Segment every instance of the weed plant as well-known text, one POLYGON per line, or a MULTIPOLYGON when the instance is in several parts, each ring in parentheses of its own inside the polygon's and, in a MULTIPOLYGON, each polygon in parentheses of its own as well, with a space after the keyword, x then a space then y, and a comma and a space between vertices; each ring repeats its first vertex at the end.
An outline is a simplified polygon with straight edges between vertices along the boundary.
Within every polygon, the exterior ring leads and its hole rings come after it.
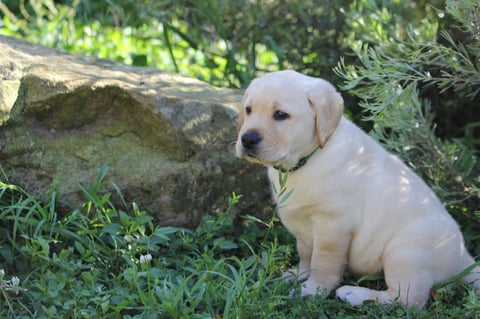
MULTIPOLYGON (((230 211, 241 198, 233 193, 228 200, 224 211, 205 215, 201 224, 194 230, 175 227, 162 227, 154 224, 152 217, 132 203, 132 210, 126 211, 115 208, 110 201, 113 192, 106 192, 106 185, 113 186, 104 179, 108 169, 104 166, 90 186, 81 186, 85 200, 81 207, 63 215, 57 212, 57 192, 52 188, 46 195, 47 200, 40 201, 20 188, 5 181, 0 183, 0 253, 1 259, 0 284, 0 318, 298 318, 478 318, 480 311, 478 294, 461 285, 454 286, 446 284, 436 290, 425 311, 407 309, 400 305, 382 306, 370 303, 354 308, 329 296, 302 298, 298 295, 298 286, 289 286, 279 279, 282 272, 296 262, 293 239, 278 223, 276 216, 266 223, 250 216, 243 217, 241 227, 235 227, 235 218, 230 211)), ((379 276, 368 276, 358 279, 345 279, 350 284, 360 284, 382 289, 383 283, 379 276)), ((116 194, 121 196, 121 191, 114 187, 116 194)))

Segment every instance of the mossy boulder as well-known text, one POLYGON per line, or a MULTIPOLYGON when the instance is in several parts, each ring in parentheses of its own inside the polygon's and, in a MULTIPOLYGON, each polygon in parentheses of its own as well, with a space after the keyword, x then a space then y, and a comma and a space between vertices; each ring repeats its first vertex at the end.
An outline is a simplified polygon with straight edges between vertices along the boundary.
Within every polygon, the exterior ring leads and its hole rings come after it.
MULTIPOLYGON (((121 190, 127 205, 134 203, 154 216, 159 224, 195 227, 202 215, 225 206, 230 193, 245 194, 236 213, 259 215, 270 205, 265 169, 235 158, 233 144, 236 138, 236 108, 241 98, 241 92, 213 87, 198 80, 149 68, 132 67, 106 60, 73 56, 60 51, 28 43, 0 35, 0 165, 11 182, 18 184, 34 195, 44 194, 53 184, 57 185, 63 209, 79 208, 83 197, 79 185, 89 186, 102 165, 107 164, 109 168, 107 178, 121 190)), ((122 199, 113 196, 114 204, 122 205, 122 199)))

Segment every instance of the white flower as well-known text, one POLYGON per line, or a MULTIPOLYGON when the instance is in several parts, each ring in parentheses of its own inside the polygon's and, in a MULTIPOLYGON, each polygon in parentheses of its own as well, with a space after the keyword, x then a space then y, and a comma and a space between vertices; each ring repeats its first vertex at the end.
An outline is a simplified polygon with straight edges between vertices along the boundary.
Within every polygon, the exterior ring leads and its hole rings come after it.
POLYGON ((11 278, 11 281, 12 287, 18 287, 20 283, 20 279, 17 277, 15 276, 11 278))
POLYGON ((140 263, 143 264, 149 263, 152 259, 152 255, 151 254, 147 254, 145 255, 141 255, 140 258, 140 263))

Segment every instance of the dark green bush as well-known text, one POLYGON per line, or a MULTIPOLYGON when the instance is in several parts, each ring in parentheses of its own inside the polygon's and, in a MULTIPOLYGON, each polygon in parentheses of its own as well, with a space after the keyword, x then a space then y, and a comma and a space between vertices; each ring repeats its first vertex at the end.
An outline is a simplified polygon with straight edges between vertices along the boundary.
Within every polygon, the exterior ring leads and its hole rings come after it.
POLYGON ((383 29, 383 40, 387 34, 401 34, 408 23, 417 23, 427 16, 434 15, 433 5, 442 6, 441 2, 409 1, 387 1, 384 7, 378 6, 371 0, 353 1, 349 0, 335 1, 298 0, 286 1, 250 0, 232 1, 215 0, 145 1, 124 0, 116 1, 65 0, 55 3, 51 0, 38 0, 14 1, 8 0, 0 12, 4 14, 3 32, 52 46, 64 48, 70 51, 85 53, 119 60, 127 63, 146 64, 198 77, 222 86, 245 86, 259 73, 285 68, 294 68, 301 72, 339 82, 331 71, 342 55, 354 59, 351 48, 353 41, 379 41, 375 31, 383 29))

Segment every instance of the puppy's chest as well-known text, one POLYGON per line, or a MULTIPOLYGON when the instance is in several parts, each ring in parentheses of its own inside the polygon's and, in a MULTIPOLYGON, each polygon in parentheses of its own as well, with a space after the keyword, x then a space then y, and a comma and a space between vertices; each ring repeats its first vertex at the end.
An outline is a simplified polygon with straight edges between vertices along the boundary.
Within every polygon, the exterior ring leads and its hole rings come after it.
POLYGON ((318 199, 310 198, 303 196, 299 196, 292 193, 288 199, 282 202, 279 202, 278 210, 278 214, 284 226, 298 239, 300 239, 305 242, 310 242, 316 228, 328 224, 328 221, 334 218, 328 208, 324 201, 318 199))
POLYGON ((292 219, 298 222, 304 222, 308 223, 308 219, 324 215, 326 216, 338 211, 338 201, 332 200, 334 198, 329 195, 327 191, 324 191, 322 185, 318 184, 314 185, 303 185, 298 183, 293 185, 289 185, 283 190, 281 195, 274 194, 274 198, 277 204, 279 210, 279 214, 282 220, 289 221, 292 219))
POLYGON ((318 214, 318 208, 313 205, 283 205, 285 206, 280 206, 278 210, 278 214, 282 221, 286 226, 291 225, 306 225, 310 224, 310 220, 312 216, 318 214))
POLYGON ((312 222, 312 216, 314 213, 311 208, 303 207, 299 207, 286 206, 278 208, 278 214, 283 224, 297 239, 305 243, 310 243, 312 240, 313 231, 312 222))

